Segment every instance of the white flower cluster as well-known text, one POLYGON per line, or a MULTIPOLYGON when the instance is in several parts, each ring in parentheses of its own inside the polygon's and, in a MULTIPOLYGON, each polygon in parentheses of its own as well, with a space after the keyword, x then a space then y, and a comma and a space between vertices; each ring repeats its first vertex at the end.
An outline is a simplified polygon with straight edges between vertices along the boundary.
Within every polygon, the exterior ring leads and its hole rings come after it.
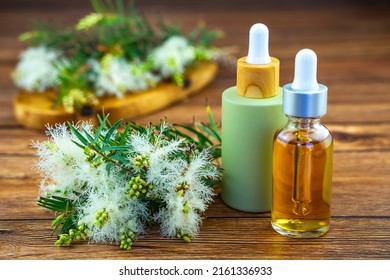
POLYGON ((183 37, 177 36, 172 36, 161 46, 155 49, 153 53, 151 58, 154 64, 155 69, 157 69, 161 74, 163 78, 166 78, 173 75, 177 73, 182 74, 184 71, 186 66, 191 63, 195 60, 195 48, 189 44, 187 40, 183 37))
MULTIPOLYGON (((97 170, 93 170, 90 165, 85 160, 85 155, 82 149, 77 148, 74 142, 79 142, 74 134, 70 132, 64 124, 58 124, 54 127, 48 126, 47 134, 50 136, 50 141, 35 143, 32 145, 37 151, 38 161, 36 166, 43 176, 41 183, 41 190, 43 193, 56 194, 66 194, 67 197, 74 198, 74 192, 81 192, 84 185, 93 177, 98 173, 97 170)), ((80 128, 90 132, 92 128, 92 124, 85 122, 80 128)))
POLYGON ((213 190, 201 181, 206 178, 213 179, 218 179, 218 172, 215 166, 210 163, 210 155, 208 149, 193 155, 192 160, 189 162, 180 157, 169 159, 181 150, 181 140, 171 141, 166 141, 162 137, 158 137, 152 145, 147 135, 132 134, 129 143, 132 147, 132 151, 131 155, 140 154, 149 159, 149 164, 148 171, 146 175, 147 183, 156 186, 151 192, 151 195, 162 198, 167 206, 158 211, 153 218, 161 224, 160 232, 164 236, 172 237, 178 234, 191 236, 195 236, 199 231, 201 220, 199 213, 203 213, 207 208, 208 204, 212 201, 213 190))
MULTIPOLYGON (((163 125, 160 134, 156 134, 150 129, 143 133, 132 131, 127 136, 128 150, 124 152, 129 162, 126 166, 126 173, 118 166, 114 165, 108 170, 107 165, 108 161, 102 161, 98 164, 93 164, 88 158, 90 151, 81 149, 75 142, 82 146, 77 136, 64 125, 47 128, 50 140, 34 144, 39 160, 36 165, 38 169, 43 175, 41 183, 41 192, 43 196, 49 197, 53 195, 69 198, 76 202, 77 222, 82 223, 88 229, 87 236, 91 242, 115 242, 120 243, 123 236, 123 231, 129 231, 138 235, 145 232, 146 226, 146 221, 154 220, 160 224, 161 235, 171 237, 178 236, 185 240, 198 235, 202 219, 202 214, 207 208, 214 194, 213 189, 207 185, 205 180, 215 180, 219 178, 220 174, 217 168, 211 163, 210 151, 206 149, 199 152, 191 151, 188 158, 176 155, 187 153, 183 140, 167 140, 164 136, 164 130, 168 127, 163 125), (147 200, 156 200, 161 206, 157 211, 148 208, 147 200), (103 219, 99 219, 101 213, 104 213, 103 219)), ((93 127, 88 123, 83 123, 76 127, 79 132, 93 135, 93 127)), ((112 133, 110 140, 115 139, 116 135, 112 133)))
MULTIPOLYGON (((186 38, 179 36, 172 36, 161 45, 151 52, 146 62, 136 61, 128 61, 121 56, 107 54, 99 61, 95 59, 90 59, 88 63, 92 70, 91 81, 98 97, 105 95, 112 95, 122 98, 126 92, 131 92, 144 90, 155 87, 160 80, 172 77, 181 77, 184 73, 187 66, 195 61, 196 57, 196 48, 190 45, 186 38)), ((58 82, 57 79, 60 73, 54 65, 59 58, 59 52, 42 47, 32 47, 23 52, 15 70, 13 76, 16 85, 21 88, 30 91, 36 91, 41 92, 56 86, 58 82)))
POLYGON ((88 236, 91 242, 120 242, 121 228, 128 229, 139 234, 145 232, 145 221, 149 214, 145 204, 137 200, 125 199, 127 191, 126 183, 118 171, 114 169, 112 172, 108 173, 104 169, 106 165, 102 165, 97 168, 98 173, 92 180, 88 182, 88 186, 86 192, 86 200, 79 204, 77 208, 79 215, 79 221, 86 225, 89 230, 88 236), (96 226, 96 213, 104 208, 109 216, 107 222, 101 226, 96 226))
POLYGON ((41 92, 54 87, 57 85, 57 81, 58 71, 54 65, 60 56, 59 52, 47 48, 43 46, 38 47, 31 47, 22 52, 20 56, 20 59, 13 74, 13 78, 17 86, 25 90, 41 92))
POLYGON ((145 90, 155 86, 159 81, 159 77, 146 68, 142 63, 130 63, 122 57, 117 56, 107 55, 102 61, 92 60, 89 62, 96 77, 94 83, 95 85, 96 95, 100 97, 104 95, 114 95, 120 98, 122 98, 126 92, 145 90))

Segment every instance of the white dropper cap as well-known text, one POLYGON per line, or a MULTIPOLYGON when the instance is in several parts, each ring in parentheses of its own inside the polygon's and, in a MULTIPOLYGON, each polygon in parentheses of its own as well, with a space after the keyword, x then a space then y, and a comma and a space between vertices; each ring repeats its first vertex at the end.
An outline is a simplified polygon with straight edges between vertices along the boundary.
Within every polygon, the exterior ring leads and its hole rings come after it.
POLYGON ((271 63, 271 58, 269 54, 269 31, 266 25, 259 23, 253 25, 250 29, 249 34, 249 43, 248 54, 246 60, 247 63, 250 64, 262 65, 271 63))
POLYGON ((295 65, 294 80, 291 86, 292 89, 295 90, 306 91, 315 90, 319 88, 317 81, 317 57, 315 52, 310 49, 301 49, 297 54, 295 58, 295 65))
POLYGON ((327 94, 328 88, 324 85, 317 83, 317 57, 314 51, 307 49, 302 49, 297 54, 295 58, 295 67, 294 80, 292 83, 288 84, 283 87, 283 112, 290 116, 314 118, 322 116, 326 113, 327 105, 327 94))

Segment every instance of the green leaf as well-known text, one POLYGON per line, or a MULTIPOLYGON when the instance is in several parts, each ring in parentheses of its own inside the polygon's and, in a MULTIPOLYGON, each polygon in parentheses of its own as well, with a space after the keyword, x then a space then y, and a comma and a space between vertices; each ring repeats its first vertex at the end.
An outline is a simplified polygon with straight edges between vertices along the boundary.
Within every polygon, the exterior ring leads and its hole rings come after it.
POLYGON ((39 197, 37 203, 38 205, 53 211, 60 212, 64 213, 69 211, 73 211, 74 209, 73 201, 69 199, 56 196, 51 196, 53 197, 39 197))
POLYGON ((220 140, 220 136, 211 129, 204 124, 202 123, 198 123, 197 126, 202 130, 217 140, 220 140))
POLYGON ((110 128, 106 134, 104 139, 103 142, 103 143, 107 144, 109 141, 112 135, 121 124, 123 120, 121 119, 114 123, 114 125, 110 128))
POLYGON ((67 198, 61 197, 56 195, 52 195, 51 198, 56 200, 59 201, 64 202, 68 202, 71 201, 67 198))
POLYGON ((94 143, 96 143, 100 136, 103 129, 106 128, 106 123, 109 116, 109 114, 108 114, 101 123, 95 135, 94 139, 94 143))
POLYGON ((86 139, 85 138, 69 121, 68 124, 68 125, 75 136, 86 146, 88 145, 88 140, 86 139))
POLYGON ((166 131, 165 134, 170 136, 168 137, 170 138, 181 137, 191 142, 197 142, 191 136, 175 128, 174 130, 170 131, 166 131))
POLYGON ((85 146, 82 145, 77 142, 72 140, 72 142, 82 149, 85 149, 85 146))
POLYGON ((90 142, 91 143, 95 143, 95 139, 84 129, 83 130, 84 134, 88 139, 90 142))
POLYGON ((76 28, 78 30, 87 29, 91 28, 95 26, 103 19, 103 15, 98 13, 93 13, 84 17, 77 23, 76 28))
POLYGON ((110 174, 110 172, 112 167, 112 163, 111 162, 107 162, 106 165, 106 171, 109 176, 110 174))
POLYGON ((210 124, 211 127, 216 137, 215 137, 220 143, 222 140, 222 138, 220 134, 217 126, 212 115, 211 108, 208 104, 206 107, 206 109, 208 116, 210 124))
POLYGON ((121 144, 119 145, 124 145, 126 143, 127 137, 128 134, 130 129, 129 126, 126 126, 124 131, 121 135, 119 143, 121 144))
POLYGON ((179 124, 177 124, 175 125, 183 128, 195 134, 198 138, 201 143, 210 143, 208 144, 213 145, 212 141, 205 136, 205 135, 198 131, 194 128, 191 126, 179 124))
POLYGON ((106 146, 101 148, 100 150, 101 152, 108 151, 114 151, 118 150, 119 151, 128 149, 132 146, 126 145, 122 146, 106 146))
POLYGON ((75 215, 73 214, 69 214, 71 215, 68 215, 60 231, 60 235, 61 234, 69 232, 70 229, 75 228, 76 228, 76 222, 75 215))
POLYGON ((131 128, 136 131, 137 131, 142 134, 146 132, 147 130, 146 128, 138 124, 134 123, 129 123, 130 128, 131 128))
POLYGON ((112 155, 111 159, 116 160, 117 160, 123 164, 129 163, 131 161, 129 160, 128 159, 123 157, 120 155, 117 154, 113 156, 112 155))
POLYGON ((217 159, 221 157, 222 151, 221 147, 219 146, 220 147, 215 147, 212 152, 211 154, 214 159, 217 159))
POLYGON ((54 227, 53 231, 53 235, 61 225, 63 222, 65 218, 63 214, 61 214, 61 215, 57 217, 57 218, 52 221, 52 227, 54 227))

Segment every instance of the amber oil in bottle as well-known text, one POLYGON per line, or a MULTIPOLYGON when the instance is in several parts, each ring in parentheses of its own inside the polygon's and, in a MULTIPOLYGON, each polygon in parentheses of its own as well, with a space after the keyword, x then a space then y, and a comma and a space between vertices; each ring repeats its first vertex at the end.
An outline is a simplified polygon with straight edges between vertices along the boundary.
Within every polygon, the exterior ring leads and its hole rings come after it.
POLYGON ((301 118, 290 117, 286 128, 282 129, 280 133, 274 138, 273 169, 273 187, 272 224, 275 230, 284 235, 303 237, 312 237, 319 236, 327 232, 329 227, 330 215, 331 188, 333 145, 332 137, 328 130, 320 124, 319 119, 301 118))
POLYGON ((316 82, 316 67, 317 57, 313 51, 305 49, 298 52, 295 63, 295 75, 294 82, 285 86, 283 94, 283 110, 288 118, 287 124, 275 134, 273 146, 273 177, 271 223, 273 228, 280 234, 293 237, 316 237, 324 234, 328 231, 330 223, 331 192, 333 155, 333 140, 330 132, 320 121, 320 117, 326 113, 327 87, 316 82))

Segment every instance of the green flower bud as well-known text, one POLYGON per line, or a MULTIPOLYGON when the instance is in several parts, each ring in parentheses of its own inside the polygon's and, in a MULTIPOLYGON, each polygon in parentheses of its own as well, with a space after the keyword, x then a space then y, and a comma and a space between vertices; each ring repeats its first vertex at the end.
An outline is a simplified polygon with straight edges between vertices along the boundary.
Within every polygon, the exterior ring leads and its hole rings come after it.
POLYGON ((182 206, 184 207, 182 209, 183 213, 188 214, 190 210, 189 206, 186 204, 182 206))
POLYGON ((184 195, 184 191, 181 189, 177 191, 177 195, 180 197, 182 197, 184 195))

